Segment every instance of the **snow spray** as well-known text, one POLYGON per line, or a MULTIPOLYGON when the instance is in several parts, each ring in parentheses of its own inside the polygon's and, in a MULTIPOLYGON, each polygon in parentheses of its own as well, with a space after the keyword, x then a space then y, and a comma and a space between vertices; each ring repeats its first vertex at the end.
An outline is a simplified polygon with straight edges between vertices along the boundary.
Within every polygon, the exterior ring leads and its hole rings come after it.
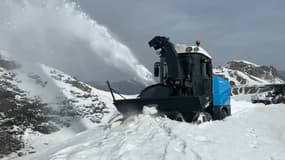
POLYGON ((114 37, 106 27, 97 23, 95 20, 91 19, 88 15, 81 11, 80 7, 74 2, 66 0, 5 0, 1 2, 0 11, 0 36, 6 38, 0 38, 0 47, 13 53, 17 52, 26 53, 35 53, 35 55, 30 56, 31 58, 40 54, 56 54, 56 52, 65 52, 64 49, 58 49, 63 42, 62 46, 70 41, 71 44, 73 39, 80 40, 80 42, 87 46, 91 51, 107 63, 125 72, 134 76, 139 81, 146 85, 153 82, 153 77, 150 71, 140 63, 129 48, 114 37), (53 33, 56 37, 50 38, 53 33), (57 42, 57 46, 51 46, 57 42))

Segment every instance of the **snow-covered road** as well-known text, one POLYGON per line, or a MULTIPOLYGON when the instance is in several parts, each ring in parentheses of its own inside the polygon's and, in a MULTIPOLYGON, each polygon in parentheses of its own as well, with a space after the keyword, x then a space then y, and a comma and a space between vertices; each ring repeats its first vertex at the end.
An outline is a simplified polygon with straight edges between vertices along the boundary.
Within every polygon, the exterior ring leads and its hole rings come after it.
POLYGON ((222 121, 214 121, 205 123, 198 125, 174 121, 168 119, 163 117, 157 117, 146 114, 130 118, 120 125, 113 125, 112 127, 104 126, 97 127, 78 134, 62 143, 44 149, 37 153, 22 159, 55 160, 79 160, 86 159, 90 160, 121 159, 170 159, 200 159, 211 160, 215 159, 219 160, 226 159, 264 159, 268 160, 285 159, 285 123, 284 119, 285 111, 285 104, 265 106, 261 104, 252 104, 249 102, 232 100, 232 106, 233 112, 231 116, 222 121))

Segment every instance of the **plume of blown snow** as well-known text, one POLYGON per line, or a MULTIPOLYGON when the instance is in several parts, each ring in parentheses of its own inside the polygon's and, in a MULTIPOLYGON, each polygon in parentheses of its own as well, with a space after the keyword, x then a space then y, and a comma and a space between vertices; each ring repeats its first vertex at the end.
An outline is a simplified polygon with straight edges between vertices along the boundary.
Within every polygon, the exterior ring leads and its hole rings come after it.
MULTIPOLYGON (((61 54, 65 54, 64 58, 69 58, 68 54, 71 52, 74 47, 81 47, 90 50, 88 53, 94 54, 108 64, 121 70, 122 71, 131 75, 144 84, 148 84, 153 82, 152 74, 146 67, 142 65, 134 55, 131 49, 117 39, 105 26, 98 24, 95 20, 91 19, 88 15, 81 11, 80 7, 74 2, 66 0, 2 0, 0 8, 0 49, 6 50, 14 55, 19 59, 26 62, 38 62, 44 59, 45 64, 48 58, 51 62, 59 59, 54 58, 61 54)), ((81 55, 85 53, 77 53, 81 55)))

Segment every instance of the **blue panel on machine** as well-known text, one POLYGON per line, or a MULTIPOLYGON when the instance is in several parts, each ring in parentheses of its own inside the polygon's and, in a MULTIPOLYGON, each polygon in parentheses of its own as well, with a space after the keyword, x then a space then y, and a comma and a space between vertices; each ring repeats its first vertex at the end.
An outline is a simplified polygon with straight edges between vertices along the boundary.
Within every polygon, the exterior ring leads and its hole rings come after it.
POLYGON ((230 105, 230 100, 231 90, 229 81, 217 76, 213 76, 213 105, 214 107, 230 105))

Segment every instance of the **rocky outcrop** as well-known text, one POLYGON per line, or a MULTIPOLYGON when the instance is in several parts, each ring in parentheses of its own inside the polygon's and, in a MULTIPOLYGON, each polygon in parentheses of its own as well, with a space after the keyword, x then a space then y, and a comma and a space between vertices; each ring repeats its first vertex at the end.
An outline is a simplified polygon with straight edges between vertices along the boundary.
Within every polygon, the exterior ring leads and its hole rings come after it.
POLYGON ((240 94, 247 94, 259 92, 265 90, 258 87, 267 84, 274 84, 285 83, 277 70, 277 69, 272 66, 269 66, 259 65, 246 61, 238 60, 236 61, 231 61, 226 64, 227 65, 221 66, 220 66, 214 69, 214 74, 225 78, 229 80, 232 87, 232 93, 233 95, 240 94))
POLYGON ((5 54, 3 50, 2 52, 0 49, 0 67, 8 70, 12 70, 15 69, 20 68, 20 65, 14 61, 13 60, 9 60, 6 56, 5 58, 5 54))
MULTIPOLYGON (((72 110, 78 117, 83 118, 87 118, 91 121, 95 123, 101 123, 101 122, 105 115, 109 113, 110 112, 104 101, 103 102, 97 94, 95 89, 89 85, 78 80, 77 79, 65 74, 62 72, 56 69, 43 65, 42 66, 42 67, 45 72, 55 83, 58 87, 62 88, 61 93, 62 91, 64 98, 65 96, 66 101, 65 101, 69 109, 67 110, 72 110)), ((65 108, 65 106, 62 107, 65 108)))
POLYGON ((10 91, 2 87, 0 87, 0 137, 0 142, 1 146, 0 155, 7 154, 14 152, 26 146, 22 140, 22 136, 25 131, 29 129, 33 131, 45 134, 49 134, 58 130, 58 129, 48 116, 50 112, 48 108, 37 99, 32 99, 24 98, 24 92, 20 93, 21 92, 10 91))
MULTIPOLYGON (((10 71, 5 68, 0 67, 0 116, 0 157, 6 154, 18 151, 26 145, 22 140, 22 136, 26 130, 30 130, 44 134, 48 134, 58 130, 58 129, 48 116, 50 112, 46 105, 47 104, 42 103, 38 97, 34 97, 32 98, 27 96, 27 92, 21 89, 16 85, 17 83, 16 74, 10 71)), ((3 65, 0 60, 0 66, 4 66, 3 65)))
POLYGON ((224 66, 227 68, 234 70, 240 71, 246 74, 254 76, 254 77, 251 78, 257 77, 266 80, 273 81, 273 82, 277 79, 275 78, 280 78, 281 80, 281 77, 278 72, 276 68, 272 66, 257 65, 253 63, 246 61, 230 61, 224 66))
MULTIPOLYGON (((51 73, 48 73, 51 79, 59 83, 58 90, 63 92, 59 98, 58 95, 54 95, 57 100, 54 102, 48 104, 42 101, 43 95, 31 96, 30 91, 35 91, 35 85, 40 91, 51 85, 47 80, 37 74, 28 72, 21 73, 19 77, 20 72, 19 68, 7 67, 9 60, 5 60, 5 64, 1 64, 2 61, 0 59, 0 140, 0 158, 11 153, 16 153, 20 156, 35 152, 33 148, 32 144, 26 143, 24 135, 31 133, 41 134, 40 135, 53 133, 59 130, 63 127, 69 127, 73 121, 83 118, 88 119, 95 124, 101 123, 102 119, 109 111, 106 105, 93 90, 95 89, 84 83, 72 78, 61 72, 60 73, 55 70, 51 73), (24 82, 28 80, 28 83, 24 82)), ((10 61, 12 65, 14 62, 10 61)), ((52 95, 54 93, 48 93, 52 95)))

